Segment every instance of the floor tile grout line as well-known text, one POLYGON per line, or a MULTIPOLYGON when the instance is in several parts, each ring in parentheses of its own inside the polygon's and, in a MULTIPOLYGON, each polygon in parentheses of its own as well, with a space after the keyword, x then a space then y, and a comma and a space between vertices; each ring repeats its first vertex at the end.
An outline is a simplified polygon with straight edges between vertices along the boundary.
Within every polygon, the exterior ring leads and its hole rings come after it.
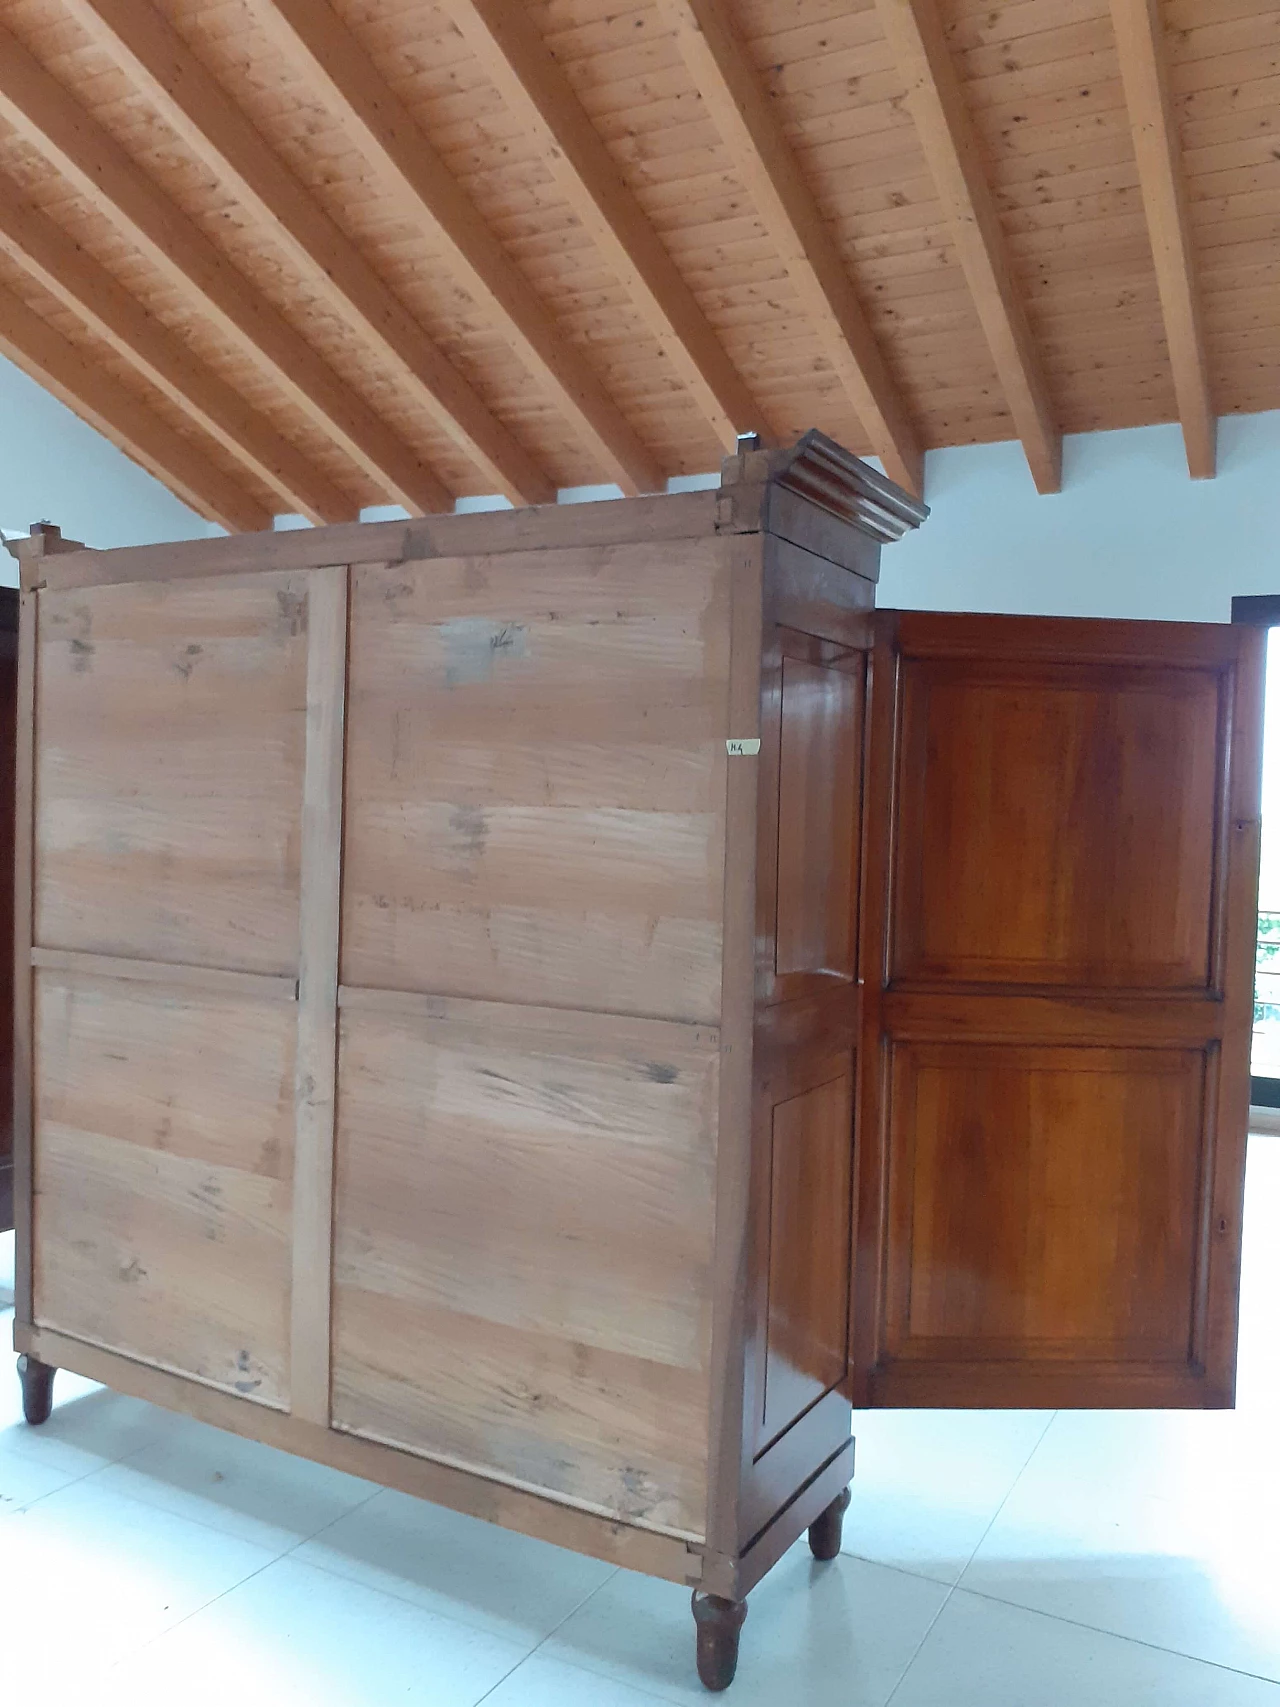
MULTIPOLYGON (((503 1639, 490 1623, 474 1621, 449 1612, 444 1612, 432 1607, 424 1606, 423 1602, 381 1585, 376 1586, 346 1572, 337 1570, 317 1560, 304 1559, 299 1562, 336 1580, 382 1594, 388 1598, 448 1622, 457 1624, 467 1629, 503 1639)), ((568 1618, 572 1616, 617 1573, 618 1567, 613 1567, 609 1576, 594 1587, 564 1615, 550 1631, 536 1643, 527 1658, 546 1640, 557 1631, 568 1618)), ((287 1557, 300 1547, 313 1541, 348 1514, 344 1512, 313 1534, 299 1539, 281 1558, 287 1557)), ((360 1510, 379 1494, 396 1490, 383 1487, 351 1510, 360 1510)), ((441 1506, 436 1508, 433 1501, 421 1500, 422 1505, 449 1512, 455 1508, 441 1506)), ((505 1533, 521 1533, 507 1531, 499 1525, 486 1525, 498 1529, 505 1533)), ((485 1519, 475 1518, 474 1522, 485 1522, 485 1519)))
POLYGON ((954 1587, 961 1586, 965 1575, 1018 1487, 1029 1466, 1062 1411, 1056 1409, 1050 1412, 1045 1424, 1023 1461, 1009 1487, 975 1545, 955 1581, 954 1587))
MULTIPOLYGON (((32 1500, 18 1504, 12 1512, 7 1515, 12 1519, 34 1509, 43 1502, 100 1473, 112 1465, 105 1464, 70 1477, 58 1487, 50 1489, 32 1500)), ((32 1462, 37 1462, 33 1457, 32 1462)))
POLYGON ((1044 1618, 1078 1629, 1097 1634, 1157 1653, 1207 1666, 1226 1673, 1280 1686, 1280 1677, 1235 1666, 1178 1648, 1167 1647, 1159 1643, 1075 1618, 1005 1599, 988 1591, 964 1587, 958 1583, 955 1589, 969 1596, 1034 1617, 1044 1618))
POLYGON ((614 1566, 606 1577, 591 1589, 549 1630, 533 1646, 516 1664, 479 1697, 472 1707, 478 1707, 525 1664, 536 1655, 547 1642, 598 1593, 619 1574, 621 1567, 614 1566))
POLYGON ((883 1707, 891 1707, 892 1702, 899 1692, 942 1615, 956 1591, 956 1585, 952 1584, 948 1587, 941 1603, 916 1646, 889 1694, 885 1699, 883 1707))
MULTIPOLYGON (((190 1523, 205 1531, 268 1551, 271 1544, 256 1540, 238 1531, 183 1511, 176 1511, 164 1504, 151 1501, 120 1488, 111 1488, 107 1490, 112 1496, 178 1521, 190 1523)), ((33 1506, 62 1492, 71 1486, 104 1474, 126 1463, 126 1457, 109 1461, 64 1484, 62 1488, 51 1490, 36 1501, 31 1502, 33 1506)), ((299 1537, 276 1557, 284 1557, 346 1515, 345 1511, 310 1534, 299 1537)), ((369 1495, 347 1510, 356 1511, 375 1496, 369 1495)), ((192 1498, 200 1497, 193 1491, 178 1488, 179 1492, 190 1493, 192 1498)), ((276 1528, 285 1529, 285 1524, 276 1528)))
POLYGON ((1027 1454, 999 1504, 957 1576, 949 1585, 941 1605, 912 1654, 884 1705, 889 1707, 903 1686, 937 1624, 959 1588, 965 1574, 1019 1483, 1054 1422, 1060 1413, 1056 1409, 1050 1414, 1027 1454))
MULTIPOLYGON (((175 1622, 138 1645, 107 1669, 114 1670, 183 1626, 193 1618, 211 1608, 228 1595, 290 1556, 300 1547, 324 1532, 349 1513, 345 1512, 339 1514, 308 1535, 298 1537, 294 1543, 208 1600, 175 1622)), ((360 1509, 386 1489, 375 1486, 374 1491, 348 1510, 352 1512, 360 1509)), ((228 1531, 215 1529, 213 1525, 201 1525, 216 1533, 227 1535, 228 1531)), ((243 1536, 231 1538, 244 1540, 243 1536)), ((139 1504, 146 1502, 134 1501, 139 1504)))
MULTIPOLYGON (((656 1687, 650 1688, 618 1677, 607 1671, 597 1671, 576 1661, 560 1658, 554 1662, 562 1665, 584 1679, 612 1683, 636 1696, 639 1702, 661 1704, 661 1707, 686 1707, 687 1696, 663 1693, 656 1687)), ((537 1648, 493 1686, 471 1707, 483 1707, 483 1703, 538 1652, 537 1648)))

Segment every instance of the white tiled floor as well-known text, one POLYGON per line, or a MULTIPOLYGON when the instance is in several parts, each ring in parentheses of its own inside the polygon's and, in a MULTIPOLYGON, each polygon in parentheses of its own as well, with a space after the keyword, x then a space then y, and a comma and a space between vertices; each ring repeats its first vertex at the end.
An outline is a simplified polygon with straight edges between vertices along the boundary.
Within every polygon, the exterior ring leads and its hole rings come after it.
MULTIPOLYGON (((52 1422, 26 1430, 7 1356, 0 1365, 0 1700, 116 1707, 385 1707, 400 1700, 443 1707, 626 1707, 698 1701, 687 1592, 604 1566, 247 1443, 59 1374, 52 1422)), ((741 1707, 1187 1707, 1280 1707, 1280 1138, 1255 1138, 1251 1149, 1239 1410, 1227 1413, 881 1413, 857 1418, 860 1462, 841 1560, 815 1567, 802 1543, 753 1594, 732 1699, 741 1707)), ((0 1300, 12 1248, 0 1240, 0 1300)))

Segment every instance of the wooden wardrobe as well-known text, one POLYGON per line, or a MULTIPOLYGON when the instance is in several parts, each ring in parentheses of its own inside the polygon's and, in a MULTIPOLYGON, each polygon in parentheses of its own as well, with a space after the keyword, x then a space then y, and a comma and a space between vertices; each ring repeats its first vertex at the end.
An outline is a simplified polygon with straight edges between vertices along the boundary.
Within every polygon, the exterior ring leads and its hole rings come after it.
POLYGON ((46 1417, 57 1365, 372 1479, 692 1588, 703 1681, 729 1682, 749 1589, 806 1530, 818 1557, 834 1556, 852 1467, 854 1405, 1221 1405, 1231 1403, 1247 1097, 1258 826, 1261 638, 1247 629, 874 612, 880 548, 923 520, 924 508, 818 433, 783 452, 743 449, 714 491, 608 503, 312 530, 110 552, 29 552, 23 565, 17 913, 18 1347, 30 1420, 46 1417))

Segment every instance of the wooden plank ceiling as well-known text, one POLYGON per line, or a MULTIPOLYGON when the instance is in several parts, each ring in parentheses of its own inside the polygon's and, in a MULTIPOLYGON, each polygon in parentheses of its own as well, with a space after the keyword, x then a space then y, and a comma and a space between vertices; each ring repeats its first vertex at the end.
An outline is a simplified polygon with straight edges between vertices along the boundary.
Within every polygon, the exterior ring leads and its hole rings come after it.
POLYGON ((546 502, 558 487, 614 480, 631 492, 714 467, 738 431, 782 441, 815 424, 918 487, 923 448, 1019 438, 1039 489, 1058 486, 1062 433, 1181 420, 1191 474, 1213 474, 1217 416, 1280 406, 1280 4, 1267 0, 331 0, 0 0, 0 348, 206 515, 233 529, 263 527, 281 510, 334 521, 387 501, 421 512, 478 492, 546 502))

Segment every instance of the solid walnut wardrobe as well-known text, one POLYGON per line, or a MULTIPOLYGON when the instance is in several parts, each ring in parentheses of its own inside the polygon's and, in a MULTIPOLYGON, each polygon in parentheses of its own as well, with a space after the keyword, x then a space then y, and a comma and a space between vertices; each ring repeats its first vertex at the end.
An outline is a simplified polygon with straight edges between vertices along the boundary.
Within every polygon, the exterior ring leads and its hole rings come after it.
POLYGON ((851 1405, 1211 1405, 1231 1402, 1256 888, 1260 638, 1244 629, 872 612, 880 546, 923 520, 923 507, 817 433, 789 450, 730 458, 719 490, 599 504, 350 526, 106 552, 28 551, 22 568, 17 919, 17 1341, 30 1420, 47 1416, 56 1365, 372 1479, 694 1588, 700 1674, 714 1688, 732 1677, 747 1591, 806 1529, 820 1558, 835 1554, 853 1461, 851 1405))

